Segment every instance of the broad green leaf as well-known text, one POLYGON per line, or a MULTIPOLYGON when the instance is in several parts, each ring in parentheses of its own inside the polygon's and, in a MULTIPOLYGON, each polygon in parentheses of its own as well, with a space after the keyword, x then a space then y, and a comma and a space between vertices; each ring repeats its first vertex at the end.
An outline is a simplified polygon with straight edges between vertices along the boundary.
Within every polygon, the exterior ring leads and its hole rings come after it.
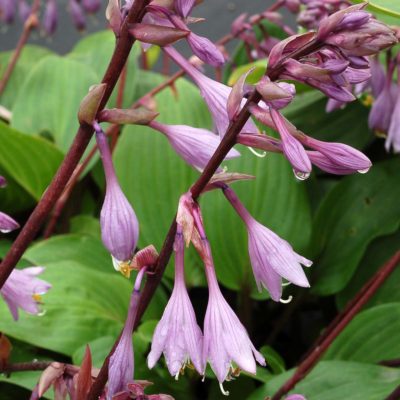
POLYGON ((79 263, 84 265, 96 271, 115 274, 110 255, 103 245, 100 239, 92 236, 79 234, 68 234, 66 235, 58 235, 46 240, 37 243, 30 247, 24 255, 24 258, 33 264, 46 266, 47 264, 60 262, 61 260, 79 263))
POLYGON ((345 108, 328 113, 325 110, 327 99, 323 94, 315 90, 297 95, 294 100, 284 111, 285 116, 295 125, 309 135, 321 140, 333 142, 341 142, 355 147, 361 149, 373 140, 373 136, 368 127, 368 114, 369 110, 357 101, 347 104, 345 108))
POLYGON ((398 180, 398 173, 400 166, 400 159, 394 159, 384 162, 376 163, 367 174, 350 176, 342 180, 326 197, 318 211, 314 226, 313 250, 321 255, 315 261, 313 269, 315 279, 312 289, 321 296, 336 293, 345 287, 351 278, 360 262, 365 251, 373 239, 396 231, 400 222, 400 217, 398 211, 398 199, 400 195, 400 186, 398 180))
MULTIPOLYGON (((387 15, 398 18, 400 19, 400 3, 396 0, 369 0, 367 10, 373 12, 378 12, 376 13, 387 15)), ((361 3, 364 1, 362 0, 352 0, 354 4, 355 3, 361 3)))
MULTIPOLYGON (((176 211, 180 195, 186 192, 198 174, 174 153, 166 139, 156 132, 146 127, 125 127, 115 152, 115 165, 122 186, 137 214, 141 225, 139 247, 152 243, 159 249, 164 239, 176 211)), ((229 171, 236 171, 256 175, 257 179, 253 182, 237 183, 234 187, 243 202, 259 220, 291 242, 297 251, 304 250, 307 245, 310 232, 310 211, 304 185, 296 181, 289 165, 283 158, 277 155, 269 155, 264 159, 257 158, 245 148, 241 148, 242 156, 238 159, 223 163, 229 166, 229 171)), ((254 281, 248 259, 245 227, 220 192, 205 194, 201 201, 207 231, 214 254, 218 276, 223 284, 236 290, 245 286, 252 287, 254 281)), ((184 80, 178 80, 177 85, 177 99, 170 90, 162 92, 156 98, 160 115, 159 119, 166 123, 208 127, 210 122, 209 116, 197 91, 184 80)), ((202 265, 198 257, 190 255, 186 259, 187 264, 197 268, 190 268, 189 283, 194 284, 196 269, 203 277, 202 265)))
POLYGON ((13 111, 12 126, 28 134, 46 133, 51 135, 58 147, 66 151, 74 139, 78 126, 77 114, 81 100, 87 93, 90 86, 98 82, 98 77, 91 67, 65 57, 48 56, 36 65, 29 74, 16 100, 13 111))
MULTIPOLYGON (((396 388, 399 382, 400 376, 400 369, 390 368, 368 364, 352 362, 338 361, 323 361, 318 364, 303 381, 301 381, 291 393, 299 393, 305 396, 309 400, 336 400, 340 399, 363 400, 382 400, 396 388)), ((259 400, 272 395, 276 392, 283 383, 293 375, 294 369, 272 378, 269 382, 254 392, 247 400, 259 400)), ((225 387, 229 390, 229 386, 225 387)))
MULTIPOLYGON (((9 176, 35 200, 39 200, 52 178, 62 160, 62 154, 57 148, 47 141, 38 137, 25 135, 0 122, 0 168, 6 172, 9 176)), ((8 188, 2 189, 5 193, 8 188)))
POLYGON ((70 232, 73 233, 88 235, 93 237, 99 239, 101 234, 100 225, 99 219, 94 218, 93 216, 87 215, 79 215, 74 217, 70 221, 70 232))
MULTIPOLYGON (((94 70, 97 77, 96 81, 101 82, 114 50, 115 44, 115 36, 111 30, 105 30, 88 35, 78 42, 71 52, 67 55, 68 59, 77 61, 88 66, 94 70)), ((139 45, 137 42, 133 47, 127 63, 127 71, 123 107, 131 107, 133 100, 136 89, 137 75, 138 68, 137 61, 139 53, 139 45)), ((108 103, 109 108, 114 108, 118 89, 118 83, 108 103)))
MULTIPOLYGON (((13 109, 14 103, 23 84, 26 78, 36 63, 37 63, 45 57, 52 54, 50 50, 43 47, 32 45, 25 45, 23 49, 16 65, 8 82, 4 92, 0 97, 0 104, 5 107, 11 110, 13 109)), ((2 77, 9 63, 11 57, 14 51, 0 52, 0 77, 2 77)))
POLYGON ((400 343, 398 335, 400 331, 400 303, 391 303, 374 307, 359 314, 354 319, 336 339, 330 347, 324 358, 330 360, 348 360, 375 364, 385 360, 400 358, 400 343))
MULTIPOLYGON (((340 309, 344 307, 348 301, 352 299, 361 288, 376 272, 385 263, 400 249, 400 230, 394 234, 374 240, 368 248, 360 263, 360 266, 344 290, 338 293, 336 297, 336 301, 340 309)), ((396 302, 400 302, 400 269, 398 266, 385 281, 365 307, 370 307, 385 303, 396 302)))

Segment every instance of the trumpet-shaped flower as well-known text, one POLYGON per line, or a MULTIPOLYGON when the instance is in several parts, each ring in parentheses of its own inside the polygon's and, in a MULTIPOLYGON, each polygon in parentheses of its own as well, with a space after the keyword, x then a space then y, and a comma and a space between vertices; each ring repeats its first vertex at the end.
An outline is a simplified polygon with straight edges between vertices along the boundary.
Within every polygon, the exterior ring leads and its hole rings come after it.
POLYGON ((213 265, 210 264, 205 266, 209 290, 209 297, 207 309, 204 322, 204 336, 203 357, 205 362, 208 360, 221 385, 221 389, 224 393, 222 386, 223 381, 230 379, 230 373, 233 369, 232 362, 236 363, 239 368, 247 372, 254 374, 256 373, 256 361, 261 365, 265 366, 265 359, 255 348, 250 339, 246 330, 223 296, 218 285, 213 265))
POLYGON ((204 373, 204 366, 202 358, 202 350, 203 336, 201 330, 196 321, 195 313, 187 292, 184 279, 184 244, 182 230, 179 226, 175 242, 175 277, 174 288, 171 297, 157 326, 154 333, 151 350, 148 356, 148 364, 149 368, 153 368, 163 352, 166 360, 167 367, 171 375, 178 377, 180 371, 191 361, 196 369, 200 374, 204 373))
POLYGON ((6 302, 15 321, 18 320, 18 307, 31 314, 39 314, 40 312, 39 304, 40 304, 41 295, 45 294, 52 286, 47 282, 36 277, 44 271, 44 267, 31 267, 20 270, 15 268, 4 285, 0 290, 2 296, 6 302))
MULTIPOLYGON (((163 49, 180 67, 184 69, 193 80, 199 88, 200 92, 208 107, 213 118, 217 131, 221 138, 224 136, 228 128, 230 121, 227 110, 227 104, 228 98, 232 90, 233 89, 204 75, 192 65, 171 46, 168 46, 163 49)), ((250 118, 243 127, 242 132, 253 133, 258 133, 258 129, 250 118)), ((241 102, 244 104, 245 100, 241 102)))
POLYGON ((255 220, 239 200, 233 190, 226 186, 223 193, 245 223, 248 231, 249 249, 249 254, 256 282, 260 292, 263 286, 268 290, 273 300, 278 302, 281 298, 282 292, 282 277, 292 283, 302 287, 310 287, 309 283, 303 270, 301 264, 308 267, 312 265, 311 261, 296 253, 288 242, 281 238, 272 231, 255 220))
POLYGON ((102 240, 105 246, 114 258, 114 267, 124 273, 123 263, 130 260, 137 243, 139 232, 139 224, 135 213, 122 191, 118 183, 106 137, 100 127, 96 122, 95 126, 96 132, 96 138, 103 164, 106 181, 106 193, 100 216, 102 240))
POLYGON ((397 89, 397 97, 394 108, 393 114, 389 126, 387 138, 385 143, 385 147, 388 152, 392 146, 394 153, 400 153, 400 85, 397 89))
MULTIPOLYGON (((151 121, 149 126, 157 130, 165 135, 174 149, 188 164, 201 171, 203 170, 220 143, 220 137, 211 132, 204 129, 181 125, 168 125, 162 124, 156 121, 151 121)), ((234 149, 231 149, 225 159, 231 159, 240 156, 240 153, 234 149)))

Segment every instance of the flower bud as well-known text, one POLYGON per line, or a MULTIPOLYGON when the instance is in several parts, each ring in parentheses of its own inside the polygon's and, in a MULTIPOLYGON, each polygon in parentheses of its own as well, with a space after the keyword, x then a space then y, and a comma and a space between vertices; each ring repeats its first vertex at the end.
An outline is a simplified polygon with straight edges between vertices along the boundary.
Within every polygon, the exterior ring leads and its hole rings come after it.
POLYGON ((81 4, 76 1, 78 0, 69 0, 69 9, 73 23, 78 30, 81 31, 85 29, 86 27, 86 20, 81 4))
POLYGON ((101 7, 101 0, 82 0, 81 3, 82 6, 85 12, 90 13, 95 13, 99 11, 101 7))
POLYGON ((107 109, 103 110, 99 113, 98 120, 100 122, 107 122, 122 125, 126 124, 147 125, 155 118, 159 115, 158 113, 150 110, 144 107, 141 107, 137 109, 107 109))
POLYGON ((81 124, 85 123, 91 125, 92 125, 95 119, 107 86, 106 84, 100 84, 94 85, 90 88, 89 87, 89 92, 84 98, 81 102, 78 113, 78 119, 81 124))
POLYGON ((139 23, 131 24, 131 29, 129 30, 133 37, 142 42, 157 45, 162 47, 173 43, 189 35, 190 31, 178 29, 170 27, 150 24, 139 23))
POLYGON ((109 23, 111 28, 116 35, 119 36, 122 20, 122 16, 121 11, 119 5, 119 0, 109 0, 106 10, 106 19, 107 19, 109 23))
POLYGON ((45 8, 42 25, 44 30, 47 35, 52 35, 55 31, 57 27, 58 19, 58 15, 57 8, 55 0, 48 0, 45 8))

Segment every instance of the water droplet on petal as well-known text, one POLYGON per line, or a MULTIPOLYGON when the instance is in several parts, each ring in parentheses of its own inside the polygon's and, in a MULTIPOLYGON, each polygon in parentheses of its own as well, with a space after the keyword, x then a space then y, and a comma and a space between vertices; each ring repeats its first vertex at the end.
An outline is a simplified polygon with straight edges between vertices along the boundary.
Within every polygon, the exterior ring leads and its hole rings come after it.
POLYGON ((9 229, 0 229, 1 234, 2 233, 6 233, 5 234, 10 232, 13 230, 9 229))
POLYGON ((293 170, 294 173, 296 178, 301 181, 303 181, 309 178, 310 174, 310 172, 304 172, 293 170))
POLYGON ((370 168, 371 167, 364 169, 356 171, 361 174, 367 174, 365 173, 369 172, 370 168))

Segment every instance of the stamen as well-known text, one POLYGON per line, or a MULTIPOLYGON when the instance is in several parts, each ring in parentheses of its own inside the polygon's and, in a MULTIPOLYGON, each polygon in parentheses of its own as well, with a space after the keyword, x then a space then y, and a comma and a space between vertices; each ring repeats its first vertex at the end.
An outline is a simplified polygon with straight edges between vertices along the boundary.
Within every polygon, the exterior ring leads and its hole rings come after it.
POLYGON ((179 377, 179 375, 180 371, 179 370, 175 376, 175 380, 178 381, 179 377))
POLYGON ((221 391, 224 396, 229 396, 229 391, 225 391, 223 387, 223 384, 221 383, 219 383, 219 386, 221 391))
POLYGON ((291 285, 291 282, 284 282, 286 283, 282 283, 281 286, 284 287, 291 285))
POLYGON ((41 302, 42 297, 41 296, 40 294, 35 293, 33 294, 32 295, 33 300, 37 302, 41 302))
POLYGON ((293 296, 289 296, 289 298, 287 299, 282 299, 282 297, 279 301, 280 303, 287 304, 291 302, 293 298, 293 296))
POLYGON ((261 153, 257 152, 254 148, 250 147, 247 148, 256 156, 260 158, 264 158, 267 154, 266 150, 261 153))
POLYGON ((122 275, 127 278, 131 277, 130 276, 131 270, 129 263, 125 262, 121 262, 119 265, 119 270, 122 275))

